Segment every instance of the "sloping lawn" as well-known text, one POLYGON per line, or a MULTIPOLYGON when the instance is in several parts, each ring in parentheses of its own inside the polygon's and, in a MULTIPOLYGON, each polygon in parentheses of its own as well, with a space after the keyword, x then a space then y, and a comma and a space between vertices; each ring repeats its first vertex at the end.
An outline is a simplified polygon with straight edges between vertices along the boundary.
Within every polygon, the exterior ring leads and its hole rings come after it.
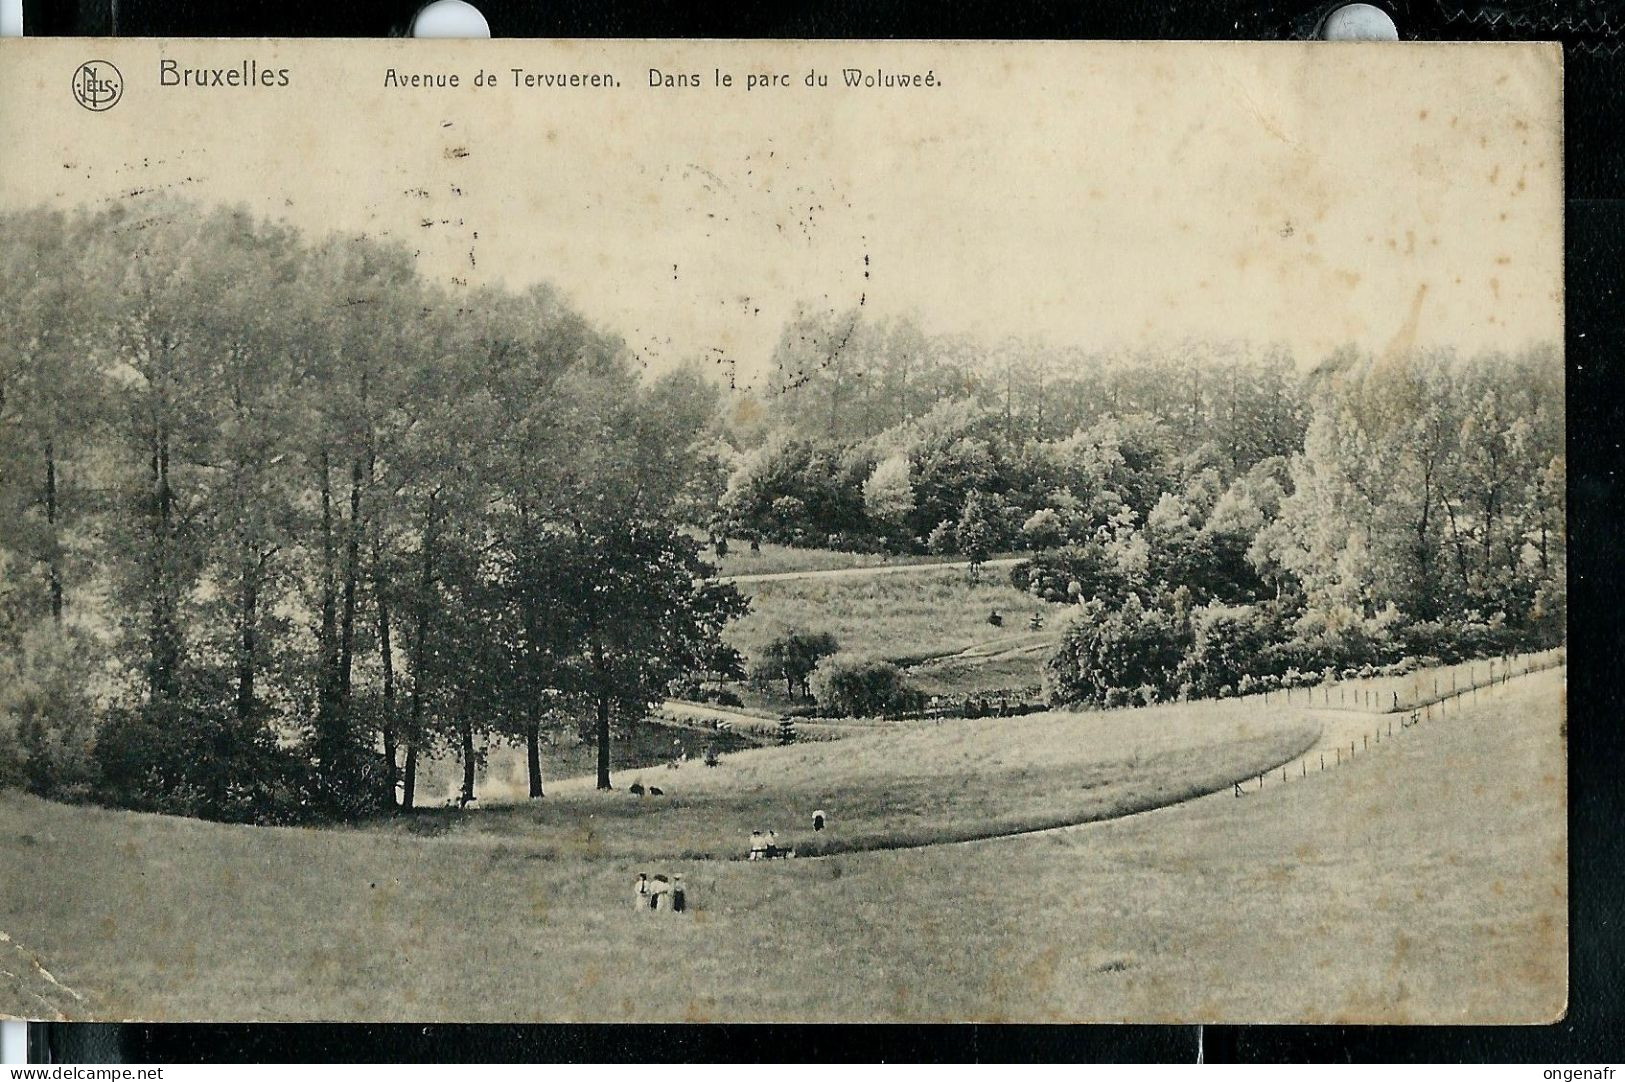
MULTIPOLYGON (((0 794, 0 927, 85 998, 84 1011, 98 1017, 476 1020, 857 1020, 1539 1022, 1556 1017, 1566 1000, 1566 868, 1562 669, 1514 681, 1443 720, 1410 729, 1349 764, 1236 797, 1227 793, 1081 828, 990 841, 779 862, 689 861, 616 855, 603 840, 627 826, 607 809, 627 806, 656 823, 668 814, 623 794, 583 794, 573 820, 573 851, 546 821, 526 832, 520 808, 432 838, 397 829, 332 831, 244 828, 51 804, 12 793, 0 794), (694 910, 684 916, 633 912, 631 882, 637 870, 685 874, 694 910)), ((1061 733, 1011 731, 1001 764, 988 759, 993 738, 973 727, 929 752, 928 732, 901 730, 845 772, 855 789, 889 773, 883 758, 920 741, 921 767, 891 762, 890 775, 950 780, 959 754, 986 760, 961 773, 1031 770, 1027 740, 1065 747, 1061 733)), ((804 776, 842 776, 801 747, 744 753, 683 797, 697 804, 804 776)), ((1142 766, 1203 744, 1174 738, 1176 720, 1140 749, 1142 766)), ((1073 743, 1106 742, 1104 714, 1086 715, 1073 743)), ((1121 762, 1130 737, 1072 762, 1121 762)), ((1262 724, 1245 740, 1292 732, 1293 721, 1262 724)), ((834 832, 850 828, 838 805, 834 832)))
POLYGON ((984 641, 1026 631, 1032 614, 1040 613, 1046 627, 1066 614, 1063 607, 1041 602, 1009 585, 1005 568, 984 569, 974 584, 966 570, 935 570, 906 574, 801 579, 740 584, 740 590, 752 597, 752 613, 729 627, 726 637, 750 659, 779 631, 790 626, 831 632, 845 651, 907 663, 956 652, 984 641), (996 610, 1002 624, 990 625, 988 618, 996 610))

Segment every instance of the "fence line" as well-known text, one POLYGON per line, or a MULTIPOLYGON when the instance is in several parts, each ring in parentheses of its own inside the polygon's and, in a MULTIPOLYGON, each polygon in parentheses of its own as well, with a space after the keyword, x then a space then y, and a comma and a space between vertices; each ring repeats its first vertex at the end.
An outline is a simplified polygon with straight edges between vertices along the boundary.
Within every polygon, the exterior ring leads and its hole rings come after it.
POLYGON ((1566 647, 1557 647, 1549 650, 1476 659, 1401 675, 1344 678, 1254 692, 1234 698, 1273 701, 1332 709, 1345 708, 1384 713, 1398 712, 1437 702, 1502 682, 1509 677, 1565 664, 1566 647))
MULTIPOLYGON (((1448 687, 1440 683, 1437 670, 1433 672, 1431 697, 1421 699, 1383 713, 1409 713, 1400 719, 1401 731, 1445 717, 1453 706, 1459 716, 1468 696, 1476 703, 1479 690, 1492 691, 1507 684, 1511 679, 1560 667, 1567 663, 1565 649, 1559 648, 1537 654, 1519 654, 1491 660, 1493 666, 1485 665, 1484 680, 1477 679, 1478 662, 1471 666, 1471 679, 1465 684, 1453 679, 1448 687)), ((1351 739, 1346 754, 1340 740, 1332 748, 1334 756, 1331 766, 1338 767, 1370 753, 1372 743, 1381 744, 1385 734, 1391 743, 1394 737, 1392 717, 1378 722, 1371 732, 1361 732, 1359 742, 1351 739)), ((1324 772, 1328 766, 1322 745, 1297 758, 1301 779, 1307 779, 1309 754, 1318 755, 1318 772, 1324 772)), ((1245 788, 1243 782, 1252 783, 1253 776, 1232 783, 1234 796, 1239 797, 1264 788, 1264 774, 1258 774, 1256 788, 1245 788)), ((1281 769, 1281 782, 1288 781, 1290 760, 1281 769)), ((1398 703, 1398 692, 1392 692, 1392 702, 1398 703)), ((1415 683, 1419 690, 1421 681, 1419 676, 1415 683)))

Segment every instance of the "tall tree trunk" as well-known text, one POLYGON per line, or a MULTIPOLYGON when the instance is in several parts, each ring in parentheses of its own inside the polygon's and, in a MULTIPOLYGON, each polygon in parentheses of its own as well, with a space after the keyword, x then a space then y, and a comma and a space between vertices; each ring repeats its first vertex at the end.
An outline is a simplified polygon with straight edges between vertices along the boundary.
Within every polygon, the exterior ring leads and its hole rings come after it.
POLYGON ((416 602, 416 619, 413 631, 412 668, 413 675, 407 750, 405 788, 403 795, 403 807, 412 808, 418 747, 423 730, 428 679, 427 666, 427 626, 430 614, 430 595, 434 582, 434 531, 435 497, 432 493, 426 502, 422 552, 421 574, 416 602))
MULTIPOLYGON (((351 460, 348 531, 346 541, 337 663, 337 705, 340 724, 347 731, 350 727, 350 710, 355 624, 358 584, 361 573, 360 554, 363 526, 361 513, 363 482, 373 461, 371 455, 371 434, 369 428, 366 457, 358 451, 351 460)), ((363 367, 360 384, 360 396, 363 410, 367 408, 368 392, 367 370, 363 367)))
POLYGON ((407 750, 405 760, 403 786, 401 807, 406 810, 410 810, 414 807, 415 795, 415 783, 417 768, 418 748, 416 739, 410 735, 407 738, 407 750))
POLYGON ((395 679, 392 647, 390 610, 381 557, 382 546, 375 529, 372 560, 373 566, 373 588, 377 613, 377 632, 381 673, 383 706, 382 731, 386 764, 386 794, 387 806, 394 807, 397 799, 396 792, 399 776, 395 705, 395 679))
POLYGON ((358 455, 352 463, 349 505, 350 522, 346 544, 338 645, 337 702, 341 724, 348 724, 351 691, 358 585, 360 573, 360 547, 363 527, 361 515, 364 464, 358 455))
MULTIPOLYGON (((541 671, 543 652, 540 645, 540 621, 532 597, 527 593, 522 593, 520 603, 523 609, 526 641, 525 649, 521 655, 526 663, 526 670, 518 684, 526 694, 526 737, 529 798, 535 799, 543 797, 539 739, 541 724, 540 698, 542 687, 541 671)), ((524 536, 529 537, 528 509, 522 500, 520 504, 521 531, 524 536)))
POLYGON ((1434 580, 1435 574, 1429 533, 1433 496, 1431 470, 1423 473, 1422 510, 1416 528, 1416 548, 1421 596, 1419 600, 1419 614, 1423 619, 1432 620, 1436 614, 1434 591, 1434 580))
MULTIPOLYGON (((399 776, 395 682, 390 605, 383 562, 383 527, 375 505, 374 513, 370 516, 372 592, 376 609, 377 633, 382 690, 382 732, 386 772, 385 807, 396 807, 399 776)), ((367 437, 366 481, 370 490, 376 481, 376 452, 373 431, 369 425, 367 437)))
POLYGON ((1458 575, 1464 594, 1469 588, 1470 580, 1466 548, 1456 516, 1454 507, 1446 497, 1440 501, 1446 513, 1451 535, 1452 547, 1456 557, 1458 575))
POLYGON ((151 547, 148 588, 150 593, 148 690, 150 699, 165 699, 173 692, 180 660, 180 645, 174 609, 173 587, 168 562, 172 558, 170 537, 173 500, 169 482, 169 437, 167 425, 155 418, 153 430, 150 467, 153 492, 150 519, 149 543, 151 547))
MULTIPOLYGON (((610 775, 610 702, 607 688, 600 686, 596 695, 597 717, 597 790, 612 790, 610 775)), ((595 654, 599 650, 595 641, 595 654)))
POLYGON ((474 748, 472 722, 466 703, 459 723, 461 742, 462 766, 462 781, 461 792, 465 804, 475 798, 475 752, 474 748))
POLYGON ((257 666, 257 608, 259 596, 259 567, 245 554, 242 576, 240 599, 239 626, 240 637, 237 670, 238 681, 236 713, 238 721, 246 721, 252 717, 255 703, 255 682, 257 666))
POLYGON ((341 741, 337 715, 337 675, 338 661, 337 638, 336 558, 333 525, 329 452, 324 447, 320 456, 321 551, 320 618, 318 660, 319 667, 317 711, 318 757, 329 785, 336 780, 341 741))
MULTIPOLYGON (((597 790, 612 790, 610 771, 610 684, 607 659, 596 612, 590 602, 585 612, 594 683, 594 696, 596 705, 597 767, 597 790)), ((585 566, 588 546, 586 532, 582 522, 576 521, 574 525, 578 552, 585 566)))
POLYGON ((540 757, 540 724, 538 719, 533 715, 527 723, 526 732, 529 797, 535 799, 544 797, 540 757))
POLYGON ((56 459, 53 440, 47 439, 45 443, 45 501, 48 530, 48 574, 51 612, 54 623, 60 626, 63 616, 63 589, 59 555, 57 520, 58 499, 57 494, 56 459))

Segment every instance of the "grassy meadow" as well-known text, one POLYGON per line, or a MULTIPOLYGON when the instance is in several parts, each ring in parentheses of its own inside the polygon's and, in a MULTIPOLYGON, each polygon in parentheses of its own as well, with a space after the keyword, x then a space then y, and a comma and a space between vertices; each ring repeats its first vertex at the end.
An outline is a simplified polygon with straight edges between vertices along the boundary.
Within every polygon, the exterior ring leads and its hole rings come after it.
MULTIPOLYGON (((1562 669, 1519 678, 1334 769, 1233 797, 1227 791, 1128 817, 1020 837, 768 863, 671 859, 658 821, 819 778, 837 834, 850 828, 845 791, 861 792, 887 756, 909 751, 949 799, 937 823, 961 823, 978 796, 953 783, 963 756, 969 770, 1018 771, 1042 758, 1027 745, 1070 746, 1053 718, 951 723, 892 731, 858 760, 849 751, 862 740, 746 752, 683 785, 683 806, 561 790, 549 808, 580 801, 569 816, 525 822, 526 809, 466 813, 432 837, 404 828, 367 830, 259 829, 48 803, 15 793, 0 793, 0 929, 74 994, 47 990, 60 1013, 104 1018, 527 1020, 853 1020, 1539 1022, 1557 1017, 1566 1002, 1566 864, 1562 669), (685 874, 694 910, 685 916, 633 912, 631 882, 638 870, 685 874), (1039 728, 999 741, 986 728, 1023 722, 1039 728), (625 831, 645 839, 625 849, 606 840, 625 831)), ((1157 709, 1080 715, 1074 772, 1115 760, 1127 776, 1195 746, 1189 730, 1211 709, 1216 733, 1289 734, 1303 722, 1286 712, 1250 731, 1210 702, 1154 725, 1157 709)), ((0 1011, 39 1014, 44 1008, 15 991, 0 1011)))
POLYGON ((1115 816, 1209 792, 1303 753, 1320 730, 1299 711, 1260 716, 1254 710, 1205 704, 1098 713, 1049 713, 1009 719, 960 719, 855 728, 844 740, 749 750, 726 755, 715 769, 693 759, 679 767, 622 771, 612 792, 597 791, 590 775, 553 783, 547 800, 468 813, 447 810, 381 820, 368 829, 423 834, 483 835, 523 839, 555 855, 731 859, 745 856, 751 830, 776 830, 782 844, 807 854, 923 845, 997 835, 1115 816), (832 829, 814 834, 809 824, 815 808, 829 812, 832 829), (661 797, 635 797, 627 790, 634 781, 662 788, 661 797))
POLYGON ((739 587, 752 598, 752 612, 728 628, 726 638, 750 657, 784 627, 795 626, 832 633, 844 651, 906 663, 957 653, 981 643, 1026 632, 1031 615, 1039 614, 1047 628, 1065 615, 1065 608, 1037 600, 1009 585, 1006 568, 983 569, 974 583, 964 569, 924 570, 908 573, 799 579, 746 583, 739 587), (1001 626, 990 625, 987 617, 995 609, 1003 617, 1001 626))

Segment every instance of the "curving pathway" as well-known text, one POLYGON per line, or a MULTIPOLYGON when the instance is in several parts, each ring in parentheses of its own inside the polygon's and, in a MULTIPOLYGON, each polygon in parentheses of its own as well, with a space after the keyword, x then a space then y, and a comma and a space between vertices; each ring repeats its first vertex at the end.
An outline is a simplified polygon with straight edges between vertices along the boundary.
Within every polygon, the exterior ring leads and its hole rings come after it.
MULTIPOLYGON (((972 565, 969 561, 950 561, 901 564, 886 564, 870 566, 797 571, 754 573, 718 577, 715 581, 727 584, 741 584, 809 579, 852 578, 946 570, 969 570, 972 565)), ((984 569, 1009 567, 1021 562, 1026 557, 1005 557, 985 561, 978 566, 984 569)))

